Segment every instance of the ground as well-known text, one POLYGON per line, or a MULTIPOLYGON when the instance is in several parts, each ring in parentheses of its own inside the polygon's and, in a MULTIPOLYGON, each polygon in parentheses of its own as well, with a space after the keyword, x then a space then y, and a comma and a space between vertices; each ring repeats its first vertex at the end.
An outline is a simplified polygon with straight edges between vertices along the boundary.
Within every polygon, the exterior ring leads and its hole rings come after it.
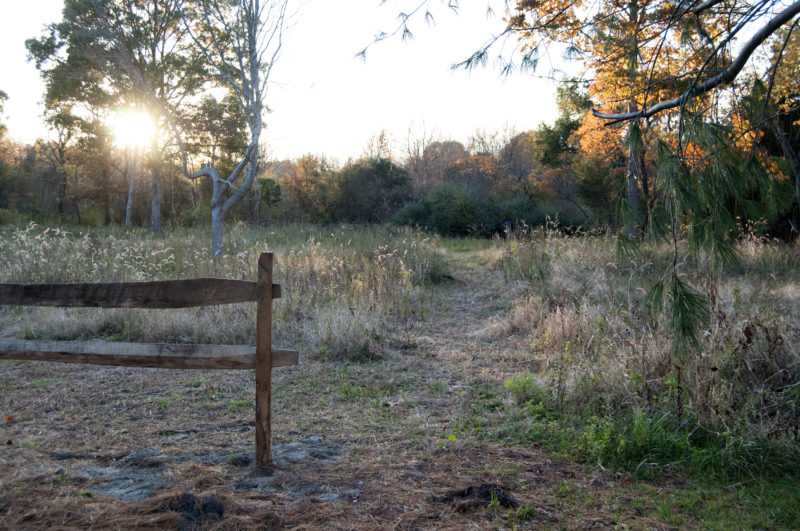
POLYGON ((528 286, 506 280, 501 272, 484 266, 477 251, 446 253, 453 279, 440 284, 399 334, 381 340, 383 358, 367 363, 329 362, 312 353, 303 353, 299 366, 274 370, 273 425, 273 466, 260 470, 253 463, 253 371, 190 371, 118 368, 10 361, 0 364, 0 412, 6 417, 0 428, 0 529, 37 528, 196 528, 393 529, 628 528, 651 529, 702 526, 670 501, 681 481, 665 477, 651 483, 632 480, 629 476, 566 461, 540 448, 472 435, 469 427, 502 412, 511 399, 503 391, 503 381, 522 372, 538 370, 536 360, 519 356, 525 340, 508 331, 508 309, 528 286))

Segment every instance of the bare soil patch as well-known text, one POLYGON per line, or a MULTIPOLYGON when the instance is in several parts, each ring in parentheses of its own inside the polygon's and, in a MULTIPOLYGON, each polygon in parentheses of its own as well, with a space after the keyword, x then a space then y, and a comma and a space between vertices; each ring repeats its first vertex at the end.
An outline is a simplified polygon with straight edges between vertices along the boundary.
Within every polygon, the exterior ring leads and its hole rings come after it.
POLYGON ((252 464, 254 375, 249 371, 179 371, 59 365, 51 363, 4 362, 0 367, 0 443, 0 529, 32 528, 329 529, 482 529, 520 527, 586 528, 625 527, 653 529, 671 527, 654 516, 655 508, 630 503, 640 495, 640 487, 629 478, 559 460, 535 447, 484 442, 465 434, 464 427, 481 407, 501 414, 506 397, 480 398, 485 389, 501 387, 504 380, 525 370, 535 370, 535 360, 518 356, 523 340, 508 331, 508 308, 527 288, 475 263, 480 257, 473 253, 448 256, 455 268, 454 279, 436 288, 430 305, 419 309, 417 320, 382 342, 386 352, 380 361, 362 364, 321 362, 316 355, 303 355, 299 366, 274 371, 273 424, 273 467, 259 469, 252 464))

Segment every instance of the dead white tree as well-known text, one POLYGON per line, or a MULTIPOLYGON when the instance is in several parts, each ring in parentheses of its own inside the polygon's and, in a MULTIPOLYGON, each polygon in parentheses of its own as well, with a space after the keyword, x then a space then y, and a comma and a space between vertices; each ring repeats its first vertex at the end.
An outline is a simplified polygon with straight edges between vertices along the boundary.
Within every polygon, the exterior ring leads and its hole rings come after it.
POLYGON ((186 175, 192 180, 206 176, 212 180, 213 186, 211 201, 211 255, 216 256, 222 254, 223 240, 223 225, 226 214, 250 189, 256 177, 259 159, 259 141, 263 127, 264 100, 270 75, 283 45, 283 33, 287 16, 288 0, 203 0, 195 7, 197 11, 185 19, 185 24, 199 52, 203 55, 215 78, 232 91, 246 118, 250 136, 248 145, 240 161, 227 177, 223 178, 214 167, 203 165, 199 171, 186 175), (245 178, 238 184, 241 174, 245 178))

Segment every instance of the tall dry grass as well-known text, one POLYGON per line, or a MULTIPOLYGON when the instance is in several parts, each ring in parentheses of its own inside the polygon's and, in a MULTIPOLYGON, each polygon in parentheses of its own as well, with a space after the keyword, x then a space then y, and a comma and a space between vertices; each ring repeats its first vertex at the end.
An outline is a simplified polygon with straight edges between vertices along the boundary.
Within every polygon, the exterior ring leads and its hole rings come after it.
MULTIPOLYGON (((797 456, 800 437, 800 244, 788 245, 750 235, 738 243, 739 263, 725 267, 714 265, 707 256, 688 257, 681 265, 682 274, 707 297, 712 318, 702 333, 701 350, 678 355, 671 351, 672 335, 665 315, 655 315, 644 302, 646 291, 668 267, 671 252, 665 247, 646 244, 634 258, 618 258, 614 238, 598 235, 566 235, 552 227, 524 231, 516 240, 501 243, 507 250, 495 265, 511 278, 530 280, 533 289, 509 312, 509 329, 526 337, 532 369, 537 372, 536 383, 525 374, 509 384, 526 401, 525 388, 538 397, 545 388, 549 406, 593 421, 592 433, 611 434, 609 426, 638 419, 672 419, 688 448, 692 437, 714 438, 724 454, 726 446, 738 446, 745 453, 764 444, 783 447, 797 456)), ((586 447, 603 445, 591 436, 586 447)), ((742 458, 740 465, 745 468, 755 463, 742 458)))
MULTIPOLYGON (((206 235, 199 230, 178 229, 157 237, 145 231, 114 228, 99 230, 46 228, 31 224, 26 227, 3 227, 0 242, 0 282, 30 283, 135 281, 201 277, 256 279, 258 254, 265 249, 276 253, 275 281, 283 285, 283 298, 275 303, 275 343, 295 346, 308 353, 329 357, 369 358, 380 355, 380 339, 425 295, 422 286, 441 277, 443 265, 431 237, 411 229, 390 227, 318 227, 297 224, 261 229, 239 224, 229 229, 223 257, 209 257, 206 235)), ((0 332, 31 339, 68 339, 101 338, 120 341, 254 344, 255 304, 241 304, 176 310, 122 310, 0 307, 0 332)))

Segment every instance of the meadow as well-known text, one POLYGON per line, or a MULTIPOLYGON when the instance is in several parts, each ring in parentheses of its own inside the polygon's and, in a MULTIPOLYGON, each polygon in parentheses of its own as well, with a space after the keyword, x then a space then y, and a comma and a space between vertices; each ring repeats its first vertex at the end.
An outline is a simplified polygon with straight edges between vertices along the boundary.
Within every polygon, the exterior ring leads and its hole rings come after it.
MULTIPOLYGON (((273 526, 363 528, 478 528, 624 526, 636 528, 795 528, 800 526, 800 403, 800 247, 750 235, 737 243, 738 262, 719 266, 707 257, 686 255, 680 271, 707 296, 712 316, 703 326, 699 351, 675 354, 666 315, 646 303, 646 293, 668 268, 670 249, 645 244, 637 254, 621 254, 611 236, 578 232, 567 235, 554 226, 520 227, 512 239, 444 238, 405 227, 286 224, 260 228, 240 224, 229 228, 223 257, 209 258, 203 231, 177 228, 157 237, 139 230, 7 226, 0 228, 0 282, 63 282, 166 279, 205 276, 254 279, 259 251, 273 250, 284 297, 275 303, 275 345, 301 350, 300 366, 275 371, 274 436, 279 447, 316 436, 343 449, 339 461, 316 459, 281 465, 282 487, 271 493, 242 486, 249 469, 237 465, 251 449, 253 374, 249 371, 159 371, 0 361, 0 411, 6 419, 2 439, 9 441, 0 464, 0 527, 179 525, 181 516, 174 508, 180 492, 216 497, 225 508, 225 518, 202 522, 210 528, 273 526), (121 504, 92 493, 97 480, 84 476, 87 465, 112 461, 150 448, 163 458, 168 477, 152 499, 121 504), (227 458, 212 462, 197 456, 223 455, 227 458)), ((104 310, 0 307, 0 336, 37 339, 254 344, 254 305, 243 304, 176 311, 104 310)))

